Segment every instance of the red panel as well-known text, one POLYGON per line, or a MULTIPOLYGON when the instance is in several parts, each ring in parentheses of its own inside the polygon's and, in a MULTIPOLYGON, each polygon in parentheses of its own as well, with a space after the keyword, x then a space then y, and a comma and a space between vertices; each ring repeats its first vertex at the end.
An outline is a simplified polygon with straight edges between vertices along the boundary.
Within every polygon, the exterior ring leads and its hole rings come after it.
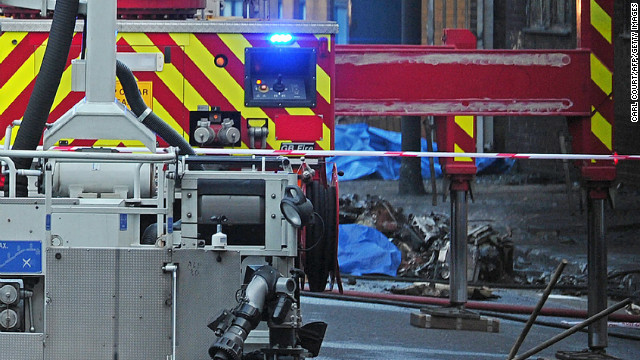
POLYGON ((344 45, 336 46, 336 115, 565 115, 584 116, 590 113, 590 104, 587 93, 575 90, 589 87, 589 52, 585 50, 462 50, 435 48, 424 46, 396 46, 389 48, 344 45))
POLYGON ((314 142, 322 139, 323 131, 322 127, 323 123, 323 118, 315 115, 302 116, 292 115, 276 115, 275 119, 276 129, 275 136, 277 140, 308 141, 314 142))
POLYGON ((443 42, 448 45, 454 45, 458 49, 477 49, 477 40, 475 36, 470 30, 466 29, 444 29, 444 35, 443 42))

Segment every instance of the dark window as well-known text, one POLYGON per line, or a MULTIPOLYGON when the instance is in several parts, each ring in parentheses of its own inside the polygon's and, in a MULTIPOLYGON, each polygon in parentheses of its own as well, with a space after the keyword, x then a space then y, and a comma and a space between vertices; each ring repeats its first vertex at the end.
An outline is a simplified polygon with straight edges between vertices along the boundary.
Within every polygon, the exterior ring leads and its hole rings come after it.
POLYGON ((545 33, 563 35, 567 35, 571 32, 571 28, 573 12, 570 7, 575 3, 570 0, 526 0, 527 27, 524 31, 532 33, 545 33))

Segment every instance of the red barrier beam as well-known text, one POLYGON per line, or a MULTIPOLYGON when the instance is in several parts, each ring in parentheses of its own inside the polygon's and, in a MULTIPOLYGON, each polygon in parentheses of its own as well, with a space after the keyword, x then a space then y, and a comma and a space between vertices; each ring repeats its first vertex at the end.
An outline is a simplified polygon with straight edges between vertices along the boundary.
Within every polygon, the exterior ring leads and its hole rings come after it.
POLYGON ((337 45, 336 49, 335 104, 336 115, 356 116, 377 115, 406 115, 415 116, 438 115, 484 115, 488 116, 543 115, 587 116, 591 113, 587 89, 590 84, 589 73, 590 60, 588 50, 465 50, 423 46, 395 46, 388 48, 378 46, 348 45, 337 45))

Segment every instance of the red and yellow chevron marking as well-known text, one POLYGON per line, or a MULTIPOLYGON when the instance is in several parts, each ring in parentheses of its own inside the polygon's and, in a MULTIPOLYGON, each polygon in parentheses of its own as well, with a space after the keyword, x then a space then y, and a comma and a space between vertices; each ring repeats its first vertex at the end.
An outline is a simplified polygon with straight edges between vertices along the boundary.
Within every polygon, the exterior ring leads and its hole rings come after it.
MULTIPOLYGON (((578 0, 578 7, 580 14, 578 19, 579 37, 579 47, 591 49, 590 62, 590 75, 591 81, 588 89, 591 106, 591 116, 583 119, 573 120, 569 123, 572 134, 574 152, 579 153, 610 154, 614 151, 613 135, 614 131, 613 80, 614 59, 613 24, 614 0, 578 0)), ((587 167, 595 167, 591 169, 583 168, 583 175, 592 180, 612 180, 615 176, 615 170, 613 162, 592 160, 587 167)))
POLYGON ((601 149, 611 153, 613 149, 613 123, 614 117, 612 105, 613 81, 613 55, 612 32, 613 1, 599 0, 589 0, 590 22, 592 27, 591 60, 591 68, 592 90, 593 94, 592 103, 591 131, 604 147, 601 149))
POLYGON ((580 27, 580 47, 591 49, 590 66, 591 85, 589 90, 592 109, 592 115, 588 124, 583 125, 585 131, 590 132, 590 139, 577 139, 584 141, 579 152, 609 153, 613 152, 613 123, 614 119, 613 98, 613 74, 614 62, 613 58, 614 48, 612 43, 613 15, 613 0, 581 0, 579 4, 581 10, 580 27))
MULTIPOLYGON (((189 112, 197 109, 198 105, 218 106, 223 111, 240 111, 242 116, 242 127, 246 130, 248 119, 265 119, 269 130, 268 147, 278 149, 283 141, 275 139, 275 117, 281 114, 294 115, 317 115, 323 118, 323 138, 316 143, 319 149, 328 150, 333 148, 334 113, 332 104, 334 95, 332 78, 334 73, 332 45, 333 35, 297 35, 295 46, 319 48, 321 41, 328 41, 328 53, 317 57, 316 79, 317 103, 316 108, 275 108, 245 107, 244 102, 244 48, 258 46, 265 47, 272 46, 266 39, 266 34, 162 33, 120 33, 117 39, 118 52, 165 53, 166 48, 171 51, 171 63, 165 64, 163 70, 158 72, 134 72, 138 81, 152 83, 152 110, 188 139, 189 112), (225 68, 214 67, 214 57, 219 54, 225 54, 229 61, 225 68)), ((0 36, 0 64, 3 70, 0 76, 0 129, 6 127, 12 120, 20 119, 24 112, 45 48, 47 33, 5 33, 0 36)), ((71 92, 71 71, 69 66, 65 71, 50 117, 51 121, 57 119, 83 98, 84 93, 71 92)), ((80 146, 92 145, 93 142, 74 140, 69 145, 80 146)), ((250 141, 243 130, 242 147, 247 147, 250 141)), ((78 45, 70 56, 69 60, 78 57, 80 49, 78 45)), ((112 146, 120 143, 99 141, 96 145, 112 146)), ((81 41, 77 35, 74 44, 81 41)))
MULTIPOLYGON (((475 143, 475 116, 454 116, 454 122, 457 128, 456 131, 456 136, 454 140, 454 152, 459 153, 472 153, 476 152, 475 143)), ((456 157, 453 161, 460 162, 473 162, 473 159, 469 157, 456 157)))
MULTIPOLYGON (((476 120, 475 116, 445 116, 447 117, 435 116, 437 129, 436 134, 437 135, 438 151, 450 152, 455 154, 476 153, 476 133, 475 128, 476 124, 476 120)), ((451 159, 441 158, 440 163, 444 166, 444 170, 447 175, 453 175, 457 174, 468 175, 472 175, 476 173, 475 161, 469 156, 456 156, 451 159)))

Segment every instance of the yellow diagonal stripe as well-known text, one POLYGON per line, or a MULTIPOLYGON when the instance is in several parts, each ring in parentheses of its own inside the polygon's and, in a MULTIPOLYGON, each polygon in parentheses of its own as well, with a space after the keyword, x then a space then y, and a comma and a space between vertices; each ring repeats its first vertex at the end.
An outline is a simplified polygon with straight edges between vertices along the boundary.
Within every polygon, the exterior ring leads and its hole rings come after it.
POLYGON ((291 115, 315 115, 315 112, 308 108, 285 108, 286 111, 291 115))
POLYGON ((21 42, 27 34, 26 32, 8 32, 0 35, 0 63, 2 63, 10 53, 14 50, 15 46, 21 42), (17 40, 17 44, 13 46, 12 42, 17 40))
POLYGON ((317 143, 322 150, 331 150, 331 131, 328 126, 324 123, 323 124, 322 128, 323 132, 323 137, 321 140, 317 141, 317 143))
POLYGON ((0 114, 5 112, 6 110, 13 102, 24 90, 35 77, 36 73, 35 72, 36 65, 35 64, 35 52, 27 59, 13 75, 0 89, 0 114))
POLYGON ((606 146, 608 150, 612 150, 612 126, 597 110, 591 118, 591 130, 598 139, 606 146))
POLYGON ((245 55, 244 53, 246 48, 250 48, 253 46, 243 36, 236 34, 220 34, 218 35, 221 40, 236 56, 244 65, 245 59, 245 55))
POLYGON ((54 101, 52 105, 52 109, 54 109, 68 96, 71 91, 71 76, 72 68, 70 65, 63 73, 61 79, 54 101))
POLYGON ((612 42, 612 19, 606 12, 595 0, 590 0, 590 19, 591 23, 596 30, 610 43, 612 42))
POLYGON ((141 141, 137 140, 121 140, 101 139, 97 139, 94 144, 93 142, 93 147, 116 147, 120 145, 121 142, 125 147, 146 147, 141 141))
MULTIPOLYGON (((474 161, 469 157, 454 157, 454 161, 463 161, 467 162, 474 161)), ((465 153, 465 152, 458 144, 454 143, 454 152, 457 153, 465 153)))
POLYGON ((455 123, 468 135, 472 138, 474 137, 474 116, 455 116, 455 123))
POLYGON ((608 95, 612 93, 612 73, 592 52, 590 57, 591 71, 591 77, 592 79, 604 93, 608 95))
POLYGON ((329 104, 331 104, 331 96, 330 98, 331 90, 331 79, 327 73, 317 64, 316 67, 317 90, 320 94, 325 100, 329 104))

